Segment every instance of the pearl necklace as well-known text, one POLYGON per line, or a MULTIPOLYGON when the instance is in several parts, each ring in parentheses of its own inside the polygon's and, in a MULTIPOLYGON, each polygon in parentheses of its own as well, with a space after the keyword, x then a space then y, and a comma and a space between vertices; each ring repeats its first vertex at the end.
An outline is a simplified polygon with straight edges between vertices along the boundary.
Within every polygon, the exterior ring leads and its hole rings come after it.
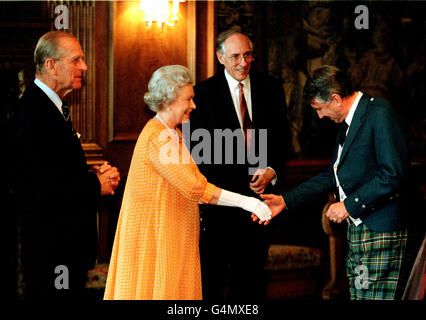
POLYGON ((168 127, 168 126, 160 116, 158 113, 157 113, 155 117, 156 118, 160 121, 173 136, 179 140, 180 140, 180 137, 176 129, 172 129, 168 127))

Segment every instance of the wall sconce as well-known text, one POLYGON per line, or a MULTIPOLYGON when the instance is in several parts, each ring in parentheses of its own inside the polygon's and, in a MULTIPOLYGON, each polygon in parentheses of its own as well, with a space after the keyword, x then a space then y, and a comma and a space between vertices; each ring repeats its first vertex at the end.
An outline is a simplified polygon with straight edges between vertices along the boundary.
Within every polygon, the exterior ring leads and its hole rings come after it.
POLYGON ((173 26, 177 23, 178 19, 179 6, 179 2, 183 2, 186 0, 172 0, 174 1, 166 0, 140 0, 140 8, 145 17, 141 20, 147 22, 147 28, 151 27, 153 22, 157 22, 158 27, 162 27, 163 23, 169 26, 173 26))

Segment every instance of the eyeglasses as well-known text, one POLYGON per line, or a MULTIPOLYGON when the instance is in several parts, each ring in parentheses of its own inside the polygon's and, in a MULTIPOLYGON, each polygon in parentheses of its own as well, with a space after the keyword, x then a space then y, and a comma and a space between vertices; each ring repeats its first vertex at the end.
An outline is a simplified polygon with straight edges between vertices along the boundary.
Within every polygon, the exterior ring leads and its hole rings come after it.
POLYGON ((242 61, 242 57, 246 62, 251 62, 254 60, 253 53, 254 52, 247 52, 243 54, 233 54, 229 56, 224 55, 233 63, 239 63, 242 61))

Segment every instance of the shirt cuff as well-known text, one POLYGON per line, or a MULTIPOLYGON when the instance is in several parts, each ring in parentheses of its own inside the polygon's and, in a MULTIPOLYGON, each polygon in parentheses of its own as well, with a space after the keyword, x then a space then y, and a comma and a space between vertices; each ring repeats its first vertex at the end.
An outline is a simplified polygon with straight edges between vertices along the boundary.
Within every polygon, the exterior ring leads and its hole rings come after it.
POLYGON ((274 185, 275 185, 277 181, 277 177, 278 178, 275 170, 271 167, 266 167, 272 170, 275 174, 275 178, 272 180, 271 179, 271 184, 274 185))

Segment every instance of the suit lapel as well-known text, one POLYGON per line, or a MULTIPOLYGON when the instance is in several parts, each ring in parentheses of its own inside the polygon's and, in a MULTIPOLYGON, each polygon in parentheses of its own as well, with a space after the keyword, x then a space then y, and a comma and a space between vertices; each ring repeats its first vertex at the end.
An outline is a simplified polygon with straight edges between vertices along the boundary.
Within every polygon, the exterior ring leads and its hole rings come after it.
POLYGON ((31 83, 25 91, 24 95, 28 95, 35 101, 31 106, 33 112, 39 115, 36 118, 40 120, 36 123, 44 128, 43 132, 46 131, 49 137, 49 143, 55 146, 56 149, 65 149, 67 150, 66 154, 73 155, 66 160, 69 160, 70 168, 78 164, 82 168, 87 169, 87 164, 84 152, 80 141, 69 127, 62 114, 56 106, 42 90, 38 86, 33 83, 31 83), (76 157, 79 161, 73 161, 76 157))
POLYGON ((368 94, 364 93, 358 104, 357 108, 354 114, 348 133, 346 137, 341 156, 339 163, 339 167, 344 161, 348 152, 358 133, 363 124, 363 119, 366 113, 367 107, 370 97, 368 94))
POLYGON ((29 90, 33 90, 40 98, 40 102, 38 106, 42 110, 36 110, 36 112, 40 112, 44 113, 52 120, 54 120, 59 123, 59 121, 63 122, 65 126, 66 123, 64 118, 62 114, 56 106, 50 99, 38 86, 33 83, 31 83, 29 88, 27 89, 29 90))
POLYGON ((44 92, 36 85, 32 84, 33 87, 32 90, 35 90, 40 97, 40 102, 39 107, 44 109, 36 111, 39 112, 43 112, 46 116, 41 118, 46 121, 48 127, 50 127, 50 122, 51 124, 55 123, 54 127, 60 130, 59 132, 55 130, 55 134, 63 139, 67 137, 76 143, 81 149, 81 143, 75 134, 73 130, 65 120, 64 116, 56 106, 44 92))
POLYGON ((218 94, 221 98, 220 99, 220 112, 218 109, 218 115, 220 119, 219 123, 223 123, 225 124, 222 128, 229 128, 233 130, 240 128, 239 120, 235 109, 228 83, 225 77, 224 71, 218 73, 219 77, 218 86, 218 94), (226 119, 226 125, 223 120, 226 119))
POLYGON ((256 77, 251 74, 250 75, 251 103, 252 119, 253 127, 256 127, 256 121, 257 107, 256 109, 258 99, 259 99, 260 92, 256 91, 258 90, 258 85, 256 81, 256 77))

